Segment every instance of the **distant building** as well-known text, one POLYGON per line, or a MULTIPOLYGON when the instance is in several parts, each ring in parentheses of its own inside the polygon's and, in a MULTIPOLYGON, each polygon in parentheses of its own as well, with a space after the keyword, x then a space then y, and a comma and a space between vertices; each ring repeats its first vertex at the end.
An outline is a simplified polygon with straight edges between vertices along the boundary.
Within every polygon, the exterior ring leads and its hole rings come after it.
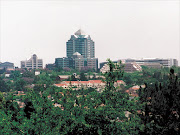
MULTIPOLYGON (((100 70, 105 64, 109 63, 107 61, 105 62, 101 62, 100 65, 100 70)), ((113 63, 118 63, 118 61, 113 61, 113 63)))
POLYGON ((89 68, 90 69, 94 69, 96 72, 98 68, 98 59, 96 58, 84 58, 80 53, 76 52, 75 52, 71 58, 65 57, 61 58, 57 58, 55 59, 55 63, 56 67, 59 67, 63 68, 67 67, 72 68, 79 70, 81 70, 85 67, 89 68))
POLYGON ((74 35, 71 35, 71 37, 66 44, 66 51, 67 57, 60 58, 56 58, 55 61, 55 66, 57 67, 64 68, 66 67, 75 69, 80 70, 84 69, 85 68, 94 69, 96 72, 98 68, 98 58, 95 58, 95 55, 94 50, 95 52, 94 46, 94 42, 90 37, 89 35, 85 35, 80 28, 74 35))
POLYGON ((34 69, 39 69, 43 68, 43 60, 42 59, 38 59, 37 55, 35 53, 29 60, 21 61, 21 68, 34 69))
POLYGON ((8 77, 6 78, 10 77, 11 74, 9 73, 5 73, 5 77, 8 77))
POLYGON ((46 69, 53 70, 55 68, 55 64, 46 64, 46 69))
MULTIPOLYGON (((87 58, 87 67, 91 69, 94 69, 96 72, 98 69, 98 58, 87 58)), ((86 60, 85 59, 85 61, 86 61, 86 60)))
MULTIPOLYGON (((141 66, 136 63, 126 63, 125 62, 124 67, 122 70, 126 71, 124 72, 129 72, 142 71, 142 70, 141 66)), ((110 70, 108 64, 104 64, 104 65, 100 70, 100 72, 104 73, 109 71, 110 70)))
MULTIPOLYGON (((160 59, 156 58, 158 59, 143 59, 139 60, 133 59, 127 59, 121 60, 123 65, 125 65, 124 70, 126 72, 130 72, 139 71, 143 70, 139 67, 142 66, 146 66, 150 68, 155 68, 159 69, 163 67, 167 67, 178 66, 178 63, 177 59, 160 59)), ((105 72, 109 70, 108 66, 107 65, 108 62, 103 62, 101 63, 100 64, 100 70, 101 72, 105 72)), ((118 63, 120 60, 116 61, 112 61, 115 63, 118 63)))
POLYGON ((35 71, 35 76, 40 75, 40 71, 35 71))
POLYGON ((85 65, 83 56, 79 53, 77 52, 75 52, 72 57, 73 57, 74 63, 74 68, 78 70, 81 70, 85 65))
POLYGON ((145 66, 149 68, 153 68, 160 69, 164 66, 163 65, 159 63, 137 63, 141 66, 145 66))
POLYGON ((62 58, 55 58, 55 67, 66 68, 66 67, 70 68, 74 68, 73 59, 72 58, 64 57, 62 58))
POLYGON ((0 69, 13 70, 14 70, 14 63, 6 62, 2 63, 0 63, 0 69))
POLYGON ((56 77, 56 81, 68 80, 71 76, 72 75, 59 75, 56 77))
POLYGON ((109 71, 110 70, 108 64, 103 64, 102 68, 100 68, 100 72, 103 73, 105 73, 109 71))
POLYGON ((133 72, 138 71, 142 71, 142 68, 139 64, 135 63, 125 63, 124 66, 125 64, 124 69, 124 71, 127 72, 133 72))
POLYGON ((77 52, 81 54, 84 58, 93 58, 95 57, 95 53, 94 42, 90 37, 90 35, 85 35, 85 33, 80 29, 73 35, 71 35, 71 37, 66 44, 66 49, 67 57, 72 57, 75 52, 77 52))
POLYGON ((132 59, 128 59, 124 60, 127 62, 125 63, 134 62, 141 64, 142 66, 142 64, 151 63, 158 63, 162 65, 163 67, 167 67, 178 66, 178 60, 176 59, 161 59, 158 58, 154 59, 146 59, 138 60, 132 59))

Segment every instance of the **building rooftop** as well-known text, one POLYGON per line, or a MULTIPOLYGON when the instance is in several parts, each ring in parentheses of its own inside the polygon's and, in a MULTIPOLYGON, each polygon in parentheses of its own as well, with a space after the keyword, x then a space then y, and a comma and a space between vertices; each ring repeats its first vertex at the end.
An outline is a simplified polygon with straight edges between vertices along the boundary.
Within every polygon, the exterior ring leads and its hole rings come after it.
POLYGON ((78 36, 81 35, 85 35, 85 32, 80 29, 79 30, 74 33, 74 34, 78 36))
POLYGON ((81 54, 78 52, 76 52, 72 55, 76 55, 80 56, 81 54))

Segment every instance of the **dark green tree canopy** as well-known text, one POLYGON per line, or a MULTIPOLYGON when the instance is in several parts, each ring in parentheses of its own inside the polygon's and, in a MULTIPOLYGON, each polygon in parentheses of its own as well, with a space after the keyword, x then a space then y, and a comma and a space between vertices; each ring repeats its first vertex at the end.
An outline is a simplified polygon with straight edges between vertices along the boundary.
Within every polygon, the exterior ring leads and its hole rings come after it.
POLYGON ((179 126, 180 128, 180 120, 179 116, 180 110, 180 82, 178 81, 178 77, 174 74, 174 70, 172 68, 170 71, 168 84, 163 85, 160 83, 155 84, 155 86, 148 87, 148 84, 144 90, 140 89, 139 93, 141 101, 144 105, 144 109, 141 111, 144 112, 141 116, 143 123, 144 121, 145 126, 145 130, 143 134, 163 134, 167 135, 171 134, 175 135, 180 133, 179 126))

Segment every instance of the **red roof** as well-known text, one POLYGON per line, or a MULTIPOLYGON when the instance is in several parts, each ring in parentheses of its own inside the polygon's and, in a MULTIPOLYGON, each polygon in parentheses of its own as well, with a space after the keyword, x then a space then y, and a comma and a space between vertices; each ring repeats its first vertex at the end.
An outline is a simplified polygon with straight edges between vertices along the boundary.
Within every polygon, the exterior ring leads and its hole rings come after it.
POLYGON ((84 83, 87 84, 92 82, 89 81, 80 81, 80 83, 84 83))
POLYGON ((125 82, 121 80, 117 80, 118 83, 123 83, 125 82))
MULTIPOLYGON (((54 84, 59 87, 65 86, 69 86, 67 85, 71 83, 72 84, 87 84, 91 83, 92 84, 97 83, 95 84, 105 83, 101 80, 91 80, 87 81, 64 81, 60 84, 54 84)), ((123 83, 123 81, 122 80, 118 80, 117 83, 123 83)))
POLYGON ((89 80, 89 82, 94 83, 104 83, 100 80, 89 80))

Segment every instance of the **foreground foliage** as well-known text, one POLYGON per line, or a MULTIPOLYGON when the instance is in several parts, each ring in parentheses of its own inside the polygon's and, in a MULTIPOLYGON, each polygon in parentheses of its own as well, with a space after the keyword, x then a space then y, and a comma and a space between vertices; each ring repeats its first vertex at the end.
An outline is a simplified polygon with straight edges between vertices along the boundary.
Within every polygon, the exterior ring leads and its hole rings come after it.
POLYGON ((157 83, 154 88, 154 86, 150 87, 147 86, 143 91, 141 88, 139 92, 141 103, 144 104, 144 108, 141 115, 142 121, 144 123, 145 127, 144 133, 143 131, 142 134, 156 134, 171 135, 169 134, 175 135, 179 135, 180 133, 180 128, 179 130, 180 124, 180 116, 179 118, 180 112, 180 82, 178 81, 178 77, 174 74, 174 70, 172 68, 170 71, 169 80, 167 84, 162 85, 161 83, 157 83))
POLYGON ((137 107, 135 100, 129 100, 129 94, 117 90, 113 87, 113 83, 117 81, 118 75, 118 71, 121 75, 121 68, 116 68, 110 60, 111 69, 109 74, 108 72, 105 77, 109 81, 106 81, 107 85, 105 90, 101 93, 98 93, 95 89, 90 89, 86 90, 84 89, 77 91, 59 89, 49 85, 44 86, 40 85, 36 86, 35 89, 29 89, 28 94, 20 100, 25 103, 25 108, 18 108, 17 100, 13 100, 13 96, 9 96, 5 99, 1 97, 0 122, 0 134, 44 134, 48 135, 57 134, 76 134, 74 135, 81 134, 139 134, 139 131, 143 130, 143 126, 139 117, 137 114, 137 107), (125 112, 129 112, 130 116, 125 116, 125 112))
MULTIPOLYGON (((106 86, 104 90, 100 93, 93 88, 85 89, 81 89, 73 91, 72 89, 65 90, 52 85, 57 81, 56 79, 58 72, 49 73, 49 71, 42 72, 39 76, 34 76, 31 71, 26 71, 22 76, 19 71, 15 71, 11 74, 9 82, 0 77, 0 134, 30 134, 44 134, 48 135, 57 134, 73 135, 88 134, 118 134, 134 134, 161 134, 165 135, 174 134, 179 134, 179 123, 180 95, 180 83, 173 70, 172 69, 170 75, 168 75, 168 69, 151 69, 144 67, 142 72, 126 73, 122 70, 123 66, 120 64, 114 64, 112 61, 108 60, 108 64, 110 67, 110 71, 104 74, 106 86), (146 84, 146 88, 144 89, 140 88, 139 92, 139 96, 133 99, 121 89, 116 89, 113 84, 119 79, 121 79, 126 82, 128 88, 132 86, 146 84), (15 90, 23 90, 27 94, 24 96, 20 96, 16 95, 15 90), (34 88, 27 87, 33 80, 34 88), (20 108, 18 103, 25 103, 24 107, 20 108), (23 81, 29 79, 29 81, 23 81)), ((86 80, 86 76, 83 72, 79 80, 86 80)), ((176 73, 180 76, 180 73, 177 69, 179 68, 174 68, 176 73)), ((76 79, 73 75, 71 81, 76 79)), ((60 71, 65 75, 64 71, 60 71)))

